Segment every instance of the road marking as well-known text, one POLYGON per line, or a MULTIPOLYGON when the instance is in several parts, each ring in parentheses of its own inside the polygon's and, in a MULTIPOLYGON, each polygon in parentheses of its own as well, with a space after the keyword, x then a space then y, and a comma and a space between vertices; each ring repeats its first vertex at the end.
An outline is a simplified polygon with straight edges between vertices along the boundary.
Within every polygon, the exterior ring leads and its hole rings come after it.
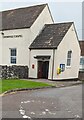
POLYGON ((75 115, 76 118, 80 118, 80 116, 79 115, 75 115))
POLYGON ((50 110, 46 109, 44 110, 47 112, 50 110))
POLYGON ((44 115, 47 113, 44 111, 41 113, 44 115))
POLYGON ((48 113, 52 115, 56 115, 56 113, 53 113, 49 111, 48 113))
POLYGON ((30 113, 34 115, 36 113, 32 112, 30 113))
POLYGON ((26 115, 24 115, 23 118, 27 118, 30 119, 32 118, 26 115))
POLYGON ((19 112, 20 110, 20 114, 25 115, 25 110, 20 109, 19 112))

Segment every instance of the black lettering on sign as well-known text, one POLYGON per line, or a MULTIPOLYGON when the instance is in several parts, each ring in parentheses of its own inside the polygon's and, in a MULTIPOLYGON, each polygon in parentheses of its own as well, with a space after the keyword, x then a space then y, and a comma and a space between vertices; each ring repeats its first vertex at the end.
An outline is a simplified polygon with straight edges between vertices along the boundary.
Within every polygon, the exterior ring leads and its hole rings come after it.
POLYGON ((12 35, 8 36, 3 36, 3 38, 18 38, 23 36, 21 35, 12 35))

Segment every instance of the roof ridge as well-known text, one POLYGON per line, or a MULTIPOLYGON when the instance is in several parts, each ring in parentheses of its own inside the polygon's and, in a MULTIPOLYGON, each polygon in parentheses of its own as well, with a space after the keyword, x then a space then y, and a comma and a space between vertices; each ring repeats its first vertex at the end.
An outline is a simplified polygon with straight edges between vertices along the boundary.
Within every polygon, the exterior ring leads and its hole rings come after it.
POLYGON ((26 7, 23 7, 15 9, 5 11, 1 12, 0 13, 2 15, 3 23, 0 29, 1 30, 10 30, 15 29, 26 28, 30 28, 37 18, 42 12, 45 8, 47 5, 48 4, 43 4, 39 5, 26 7), (13 21, 13 25, 12 23, 13 21))
POLYGON ((47 24, 44 25, 56 25, 63 24, 67 24, 72 23, 73 24, 75 22, 59 22, 61 23, 57 23, 47 24))
POLYGON ((29 8, 34 7, 40 6, 44 6, 48 5, 46 2, 45 4, 41 4, 28 6, 24 7, 26 6, 23 7, 15 8, 7 10, 0 11, 0 13, 9 11, 16 10, 29 8))

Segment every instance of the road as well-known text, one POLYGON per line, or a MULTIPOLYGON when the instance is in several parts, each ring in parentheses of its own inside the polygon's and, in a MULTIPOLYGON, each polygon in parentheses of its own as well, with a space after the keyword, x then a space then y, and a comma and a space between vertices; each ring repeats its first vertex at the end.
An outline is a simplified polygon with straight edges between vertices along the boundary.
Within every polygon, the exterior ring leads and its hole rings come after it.
POLYGON ((11 94, 6 95, 2 97, 2 114, 3 118, 36 118, 82 118, 82 85, 77 85, 75 86, 66 87, 58 88, 49 88, 37 90, 27 91, 19 92, 11 94))

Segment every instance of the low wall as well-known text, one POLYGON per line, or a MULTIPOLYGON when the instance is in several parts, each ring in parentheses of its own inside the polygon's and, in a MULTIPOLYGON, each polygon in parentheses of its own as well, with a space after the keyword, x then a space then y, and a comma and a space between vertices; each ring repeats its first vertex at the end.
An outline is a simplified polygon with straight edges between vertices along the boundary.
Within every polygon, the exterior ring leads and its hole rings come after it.
POLYGON ((0 78, 3 79, 14 78, 27 79, 28 77, 28 66, 19 66, 13 65, 15 66, 0 66, 0 78))
POLYGON ((84 71, 79 71, 79 78, 80 80, 84 80, 84 71))

